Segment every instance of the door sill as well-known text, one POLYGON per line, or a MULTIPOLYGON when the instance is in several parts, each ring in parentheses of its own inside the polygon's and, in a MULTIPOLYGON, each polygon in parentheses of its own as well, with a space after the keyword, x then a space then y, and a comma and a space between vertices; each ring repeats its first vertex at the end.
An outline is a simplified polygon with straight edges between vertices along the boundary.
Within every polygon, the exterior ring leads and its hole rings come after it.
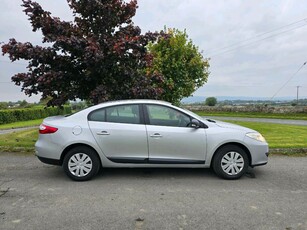
POLYGON ((129 157, 109 157, 108 159, 113 162, 116 163, 122 163, 145 164, 205 164, 205 161, 203 160, 197 160, 181 159, 177 159, 159 158, 147 158, 129 157))

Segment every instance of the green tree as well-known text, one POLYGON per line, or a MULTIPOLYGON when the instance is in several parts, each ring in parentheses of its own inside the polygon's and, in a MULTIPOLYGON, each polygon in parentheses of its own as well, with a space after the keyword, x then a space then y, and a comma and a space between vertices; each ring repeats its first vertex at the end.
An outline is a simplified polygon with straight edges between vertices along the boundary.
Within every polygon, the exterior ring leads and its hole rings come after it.
POLYGON ((200 87, 206 82, 209 75, 209 60, 203 58, 202 54, 199 52, 198 47, 193 44, 192 40, 188 38, 186 31, 183 32, 176 29, 169 29, 165 32, 169 35, 165 38, 161 39, 156 43, 151 43, 148 47, 150 52, 154 57, 152 66, 148 71, 154 72, 156 71, 161 73, 165 78, 161 86, 164 91, 159 97, 160 99, 174 103, 178 105, 182 98, 190 96, 194 91, 200 87))
POLYGON ((20 100, 19 106, 22 107, 26 107, 28 104, 29 103, 25 100, 21 101, 20 100))
POLYGON ((133 23, 132 19, 136 12, 137 6, 137 0, 126 1, 122 0, 67 0, 68 4, 74 15, 74 21, 64 21, 57 17, 52 16, 50 12, 44 10, 37 2, 29 0, 23 0, 24 13, 28 16, 34 32, 41 31, 44 46, 33 45, 29 42, 19 42, 13 38, 7 43, 1 46, 3 55, 8 55, 12 62, 23 59, 28 61, 27 72, 14 75, 11 80, 17 85, 21 87, 26 95, 41 94, 43 99, 50 98, 46 106, 62 106, 66 101, 75 99, 87 100, 95 104, 109 100, 137 98, 157 98, 164 90, 158 86, 163 80, 163 76, 157 72, 153 73, 146 72, 152 61, 152 56, 148 54, 146 46, 151 42, 155 42, 159 37, 163 37, 165 33, 151 33, 141 34, 141 29, 133 23))
POLYGON ((47 104, 51 99, 52 101, 52 97, 51 96, 48 96, 41 98, 39 102, 40 105, 47 106, 47 104))
POLYGON ((8 102, 8 107, 10 108, 15 106, 15 103, 11 101, 8 102))
POLYGON ((206 97, 205 103, 206 105, 211 106, 215 106, 217 103, 217 99, 214 97, 208 97, 207 99, 206 97))
POLYGON ((0 109, 7 109, 8 107, 8 103, 6 102, 0 102, 0 109))

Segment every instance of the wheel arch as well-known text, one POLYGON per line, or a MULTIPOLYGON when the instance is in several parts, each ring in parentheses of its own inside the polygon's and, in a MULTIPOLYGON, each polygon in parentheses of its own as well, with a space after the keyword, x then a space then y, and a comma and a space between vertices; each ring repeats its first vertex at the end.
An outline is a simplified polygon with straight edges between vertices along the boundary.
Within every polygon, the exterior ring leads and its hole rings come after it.
POLYGON ((92 149, 94 151, 98 158, 100 163, 101 168, 102 166, 102 162, 100 157, 98 153, 95 148, 94 148, 91 146, 87 144, 81 143, 75 143, 73 144, 72 144, 66 147, 62 152, 60 160, 60 165, 64 164, 63 163, 64 158, 67 153, 72 149, 78 147, 83 147, 81 146, 86 147, 92 149))
POLYGON ((229 143, 225 143, 220 146, 215 150, 210 163, 210 167, 212 168, 212 166, 214 159, 216 156, 218 151, 222 148, 228 145, 234 145, 239 147, 243 149, 246 153, 248 157, 249 162, 249 166, 250 166, 252 161, 251 154, 249 150, 244 144, 237 142, 227 142, 229 143))

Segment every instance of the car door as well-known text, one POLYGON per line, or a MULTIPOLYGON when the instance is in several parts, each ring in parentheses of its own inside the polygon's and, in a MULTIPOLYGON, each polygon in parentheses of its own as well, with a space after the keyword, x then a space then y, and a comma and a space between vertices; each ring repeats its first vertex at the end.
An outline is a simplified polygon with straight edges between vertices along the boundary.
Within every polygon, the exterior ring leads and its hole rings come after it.
POLYGON ((146 130, 143 119, 142 113, 140 112, 139 105, 135 104, 131 104, 127 105, 120 105, 108 107, 91 112, 88 117, 89 126, 94 137, 97 143, 106 157, 113 162, 122 163, 141 163, 148 160, 148 150, 146 130))
POLYGON ((146 126, 148 138, 149 154, 149 163, 162 163, 166 164, 170 163, 183 164, 201 164, 205 162, 206 152, 206 130, 203 128, 197 128, 189 127, 191 117, 184 113, 173 108, 164 105, 148 104, 145 107, 146 126))

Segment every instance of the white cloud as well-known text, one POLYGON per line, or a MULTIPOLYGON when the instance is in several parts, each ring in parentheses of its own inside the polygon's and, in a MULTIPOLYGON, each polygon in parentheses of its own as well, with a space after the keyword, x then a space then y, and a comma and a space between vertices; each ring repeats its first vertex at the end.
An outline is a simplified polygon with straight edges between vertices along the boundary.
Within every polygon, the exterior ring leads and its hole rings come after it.
MULTIPOLYGON (((204 56, 208 55, 212 56, 209 80, 195 95, 210 96, 228 96, 271 97, 298 69, 307 59, 306 51, 307 47, 307 25, 298 29, 286 32, 275 37, 269 38, 235 50, 215 56, 211 55, 223 51, 221 48, 252 38, 262 33, 278 28, 307 17, 306 1, 302 0, 231 0, 217 0, 213 1, 205 0, 157 0, 153 1, 145 0, 138 0, 139 6, 134 22, 139 25, 143 32, 161 30, 165 26, 186 29, 189 36, 200 49, 205 51, 204 56)), ((0 27, 0 41, 7 42, 9 38, 14 37, 18 40, 39 43, 41 39, 40 33, 33 33, 29 23, 20 6, 15 1, 7 0, 2 0, 0 27)), ((296 97, 295 85, 301 85, 300 96, 307 97, 307 66, 305 66, 277 96, 289 96, 296 97)), ((46 0, 39 0, 43 7, 54 15, 66 20, 72 20, 72 15, 65 0, 50 1, 46 0)), ((0 61, 1 75, 1 81, 10 81, 11 74, 16 73, 17 65, 10 64, 0 61)), ((18 93, 7 86, 3 90, 3 84, 0 84, 0 99, 9 98, 11 93, 12 101, 18 93)), ((0 60, 8 60, 7 57, 0 57, 0 60)), ((301 24, 307 24, 307 20, 301 24)), ((19 97, 25 97, 21 93, 19 97)))

